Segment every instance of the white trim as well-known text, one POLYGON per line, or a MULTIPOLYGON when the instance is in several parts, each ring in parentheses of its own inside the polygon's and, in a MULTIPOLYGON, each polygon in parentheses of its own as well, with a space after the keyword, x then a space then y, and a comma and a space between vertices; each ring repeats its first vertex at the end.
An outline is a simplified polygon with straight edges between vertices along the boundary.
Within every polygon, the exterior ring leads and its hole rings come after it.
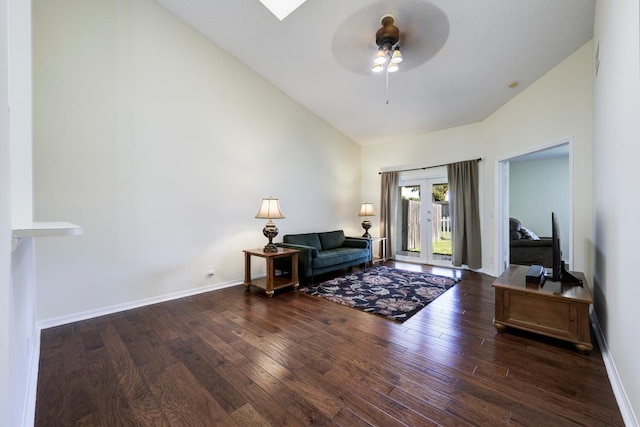
POLYGON ((75 224, 67 222, 22 222, 20 223, 14 223, 12 226, 13 236, 18 238, 29 237, 44 237, 67 236, 77 236, 83 234, 83 228, 75 224))
MULTIPOLYGON (((136 308, 186 297, 233 286, 244 283, 242 281, 229 281, 198 288, 194 288, 186 290, 121 304, 101 308, 43 320, 36 322, 39 330, 98 317, 136 308)), ((265 277, 263 275, 256 277, 265 277)))
POLYGON ((23 411, 22 422, 22 427, 33 427, 35 422, 35 414, 39 368, 40 354, 40 347, 41 341, 40 339, 41 329, 36 325, 33 335, 33 345, 29 362, 29 369, 27 383, 27 389, 25 403, 23 411))
MULTIPOLYGON (((401 206, 402 196, 402 191, 399 190, 405 187, 420 187, 420 216, 419 220, 420 226, 420 242, 427 242, 427 232, 425 211, 427 188, 430 179, 421 175, 426 171, 421 170, 411 174, 406 172, 398 174, 398 198, 397 210, 401 206), (407 175, 413 175, 408 178, 407 175)), ((396 243, 395 259, 404 262, 412 262, 420 264, 428 264, 428 252, 421 250, 418 256, 402 255, 396 243)), ((396 231, 396 235, 392 236, 394 240, 398 238, 398 233, 400 218, 396 214, 396 224, 394 228, 396 231)))
POLYGON ((74 236, 78 236, 83 234, 83 228, 75 224, 64 222, 35 222, 32 221, 28 222, 13 223, 12 227, 12 252, 16 250, 23 238, 38 237, 74 236))
POLYGON ((575 248, 574 241, 575 216, 574 218, 575 195, 574 166, 575 162, 574 149, 574 142, 573 138, 568 139, 569 155, 569 194, 570 198, 569 209, 569 217, 570 221, 568 233, 569 233, 569 268, 575 270, 576 270, 575 263, 574 252, 575 248))
POLYGON ((627 427, 637 427, 640 425, 636 416, 633 411, 631 403, 626 393, 614 362, 611 356, 601 328, 596 315, 593 309, 590 314, 591 320, 595 335, 599 345, 603 360, 609 379, 615 397, 624 422, 627 427))
POLYGON ((494 248, 494 259, 493 266, 496 278, 505 271, 506 264, 508 266, 509 254, 506 252, 510 249, 505 243, 507 240, 507 232, 509 197, 505 183, 508 178, 508 170, 509 164, 507 160, 502 159, 497 159, 495 165, 495 180, 496 196, 494 202, 494 210, 493 214, 494 226, 494 237, 495 241, 494 248))
POLYGON ((561 138, 553 142, 548 143, 544 145, 538 146, 534 148, 529 148, 525 149, 506 155, 497 158, 497 162, 504 161, 508 161, 518 157, 537 152, 542 151, 562 145, 567 143, 571 144, 575 141, 573 137, 564 137, 566 138, 561 138))
MULTIPOLYGON (((505 182, 506 178, 503 165, 518 157, 556 147, 561 145, 568 144, 569 148, 569 190, 570 194, 569 205, 569 265, 574 266, 573 254, 574 250, 573 239, 574 220, 573 216, 574 208, 574 182, 573 169, 574 155, 573 153, 574 137, 566 137, 550 143, 534 148, 525 149, 518 152, 496 158, 494 179, 497 190, 495 200, 496 216, 506 231, 508 226, 508 194, 505 182)), ((505 260, 508 266, 508 259, 506 251, 508 250, 508 242, 507 238, 508 234, 500 231, 499 227, 496 227, 494 231, 496 261, 495 263, 497 276, 504 272, 503 263, 505 260)))

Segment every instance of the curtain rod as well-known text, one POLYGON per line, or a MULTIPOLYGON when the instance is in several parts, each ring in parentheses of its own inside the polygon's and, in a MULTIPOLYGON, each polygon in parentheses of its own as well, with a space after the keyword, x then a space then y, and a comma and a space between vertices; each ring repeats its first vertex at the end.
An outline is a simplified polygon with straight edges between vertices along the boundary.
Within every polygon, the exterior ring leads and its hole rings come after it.
MULTIPOLYGON (((396 170, 395 172, 415 171, 416 170, 424 170, 439 167, 446 166, 450 163, 446 164, 442 164, 438 165, 415 168, 408 169, 396 170)), ((476 161, 479 162, 483 159, 481 158, 477 158, 476 161)), ((378 173, 380 174, 384 173, 382 171, 378 173)), ((384 171, 387 172, 392 172, 390 171, 384 171)), ((453 163, 457 163, 459 162, 455 162, 453 163)))

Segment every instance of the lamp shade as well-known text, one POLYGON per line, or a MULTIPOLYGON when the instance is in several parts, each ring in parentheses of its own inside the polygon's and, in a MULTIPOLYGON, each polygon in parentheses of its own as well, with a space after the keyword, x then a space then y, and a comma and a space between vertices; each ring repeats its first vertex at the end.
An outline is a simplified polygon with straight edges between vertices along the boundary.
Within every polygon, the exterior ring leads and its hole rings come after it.
POLYGON ((279 199, 275 198, 263 198, 261 206, 255 218, 264 219, 281 219, 285 218, 282 213, 280 207, 279 203, 279 199))
POLYGON ((375 216, 375 211, 372 203, 362 203, 358 216, 361 217, 375 216))

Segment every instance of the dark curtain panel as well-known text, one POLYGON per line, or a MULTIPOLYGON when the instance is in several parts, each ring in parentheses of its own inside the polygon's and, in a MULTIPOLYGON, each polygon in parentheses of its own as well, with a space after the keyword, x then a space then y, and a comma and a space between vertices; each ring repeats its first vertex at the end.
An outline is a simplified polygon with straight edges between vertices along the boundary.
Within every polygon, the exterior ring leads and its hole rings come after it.
POLYGON ((482 268, 481 237, 479 208, 478 181, 478 165, 476 160, 472 160, 447 165, 450 196, 449 198, 452 221, 452 262, 454 266, 466 265, 472 269, 482 268))
POLYGON ((380 226, 380 237, 386 237, 386 256, 393 259, 395 255, 395 244, 394 240, 396 223, 396 212, 398 188, 398 172, 394 171, 392 172, 385 172, 381 173, 381 187, 380 226))

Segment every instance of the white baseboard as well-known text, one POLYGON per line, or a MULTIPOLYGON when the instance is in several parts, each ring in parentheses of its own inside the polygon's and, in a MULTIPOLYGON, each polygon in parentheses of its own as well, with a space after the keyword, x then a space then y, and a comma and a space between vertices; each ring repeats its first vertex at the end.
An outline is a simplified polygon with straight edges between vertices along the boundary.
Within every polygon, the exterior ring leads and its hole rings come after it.
POLYGON ((37 322, 33 342, 33 349, 31 355, 27 394, 23 416, 22 427, 33 427, 35 420, 35 412, 40 355, 40 339, 42 330, 53 327, 119 312, 135 308, 190 296, 215 290, 233 286, 243 283, 242 281, 230 281, 199 288, 182 291, 136 301, 102 308, 44 320, 37 322))
POLYGON ((30 355, 27 391, 22 419, 22 427, 33 427, 35 422, 35 410, 36 402, 40 355, 40 328, 36 327, 36 330, 33 335, 33 347, 30 355))
POLYGON ((590 315, 593 328, 600 348, 607 373, 624 422, 627 427, 639 427, 638 419, 635 414, 623 386, 614 362, 611 356, 603 333, 594 311, 592 310, 590 315))
POLYGON ((172 293, 130 302, 72 314, 43 320, 39 321, 37 325, 40 331, 48 328, 89 319, 149 305, 168 301, 199 294, 237 285, 243 283, 242 281, 229 281, 206 286, 172 293))

